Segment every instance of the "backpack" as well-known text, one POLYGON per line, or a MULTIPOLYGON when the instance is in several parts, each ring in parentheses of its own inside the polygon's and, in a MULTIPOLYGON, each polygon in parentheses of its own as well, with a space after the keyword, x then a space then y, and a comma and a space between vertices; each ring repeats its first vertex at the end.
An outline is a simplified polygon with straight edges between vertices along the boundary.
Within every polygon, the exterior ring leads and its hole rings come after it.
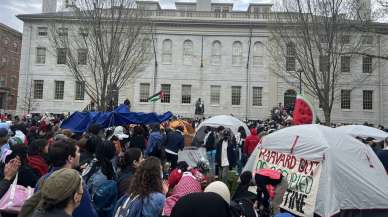
POLYGON ((248 199, 243 199, 239 200, 232 200, 230 206, 231 217, 255 217, 257 216, 255 211, 253 207, 253 203, 248 199))
POLYGON ((133 197, 131 196, 125 195, 122 197, 117 201, 115 210, 113 214, 113 217, 142 217, 143 204, 143 200, 139 198, 139 196, 138 195, 133 197))
POLYGON ((114 206, 117 199, 118 192, 117 188, 117 184, 116 181, 112 180, 105 180, 98 186, 96 190, 92 195, 92 200, 94 204, 99 217, 110 217, 114 214, 113 213, 115 206, 114 206))
POLYGON ((156 143, 149 155, 152 156, 156 157, 163 161, 166 157, 165 148, 164 150, 164 145, 160 139, 159 138, 156 142, 156 143))

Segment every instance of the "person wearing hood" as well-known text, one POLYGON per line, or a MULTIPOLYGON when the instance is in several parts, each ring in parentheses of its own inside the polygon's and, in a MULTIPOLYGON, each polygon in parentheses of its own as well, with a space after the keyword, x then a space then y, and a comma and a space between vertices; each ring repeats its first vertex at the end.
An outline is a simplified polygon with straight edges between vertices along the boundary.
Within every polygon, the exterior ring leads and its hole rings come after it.
POLYGON ((245 144, 243 148, 243 153, 246 155, 247 159, 248 159, 251 154, 254 150, 260 141, 260 139, 257 133, 257 132, 256 128, 251 128, 251 134, 245 138, 245 144))
POLYGON ((175 131, 171 132, 167 134, 165 144, 166 160, 171 163, 171 168, 172 170, 176 168, 178 159, 178 152, 179 150, 183 150, 184 146, 184 141, 183 132, 184 130, 182 126, 177 126, 175 131))
POLYGON ((229 208, 230 200, 230 192, 227 186, 223 182, 217 181, 210 184, 205 188, 205 192, 201 192, 193 193, 187 195, 183 197, 177 202, 173 208, 170 216, 173 217, 222 217, 231 217, 230 206, 229 208))
POLYGON ((158 124, 155 124, 151 125, 151 132, 148 139, 147 144, 147 146, 145 150, 145 155, 146 157, 150 156, 154 156, 160 158, 164 157, 162 156, 162 152, 163 146, 162 148, 164 138, 163 137, 160 131, 160 125, 158 124))
POLYGON ((76 170, 64 168, 56 171, 51 176, 47 178, 44 185, 39 193, 35 194, 30 200, 36 203, 36 208, 31 217, 73 217, 73 211, 80 205, 83 193, 82 179, 76 170))

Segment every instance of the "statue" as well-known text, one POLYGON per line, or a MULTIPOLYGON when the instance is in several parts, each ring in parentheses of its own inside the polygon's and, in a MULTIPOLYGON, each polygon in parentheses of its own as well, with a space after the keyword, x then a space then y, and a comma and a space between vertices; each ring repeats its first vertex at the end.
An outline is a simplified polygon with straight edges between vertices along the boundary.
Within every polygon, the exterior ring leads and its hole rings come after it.
POLYGON ((196 103, 195 106, 195 115, 203 115, 204 113, 204 105, 202 101, 201 102, 201 98, 199 98, 196 103))

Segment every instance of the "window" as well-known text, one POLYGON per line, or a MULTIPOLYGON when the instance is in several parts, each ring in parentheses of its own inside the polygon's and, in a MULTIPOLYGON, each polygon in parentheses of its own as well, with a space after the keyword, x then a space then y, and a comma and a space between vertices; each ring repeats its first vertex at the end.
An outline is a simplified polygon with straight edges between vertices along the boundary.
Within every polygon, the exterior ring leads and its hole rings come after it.
POLYGON ((320 72, 329 72, 330 69, 329 58, 330 57, 326 56, 321 55, 319 58, 319 66, 320 72))
POLYGON ((191 102, 191 85, 182 85, 182 94, 181 103, 184 104, 190 104, 191 102))
POLYGON ((254 44, 253 53, 253 65, 257 66, 259 65, 263 65, 263 44, 261 42, 257 42, 254 44))
POLYGON ((235 66, 241 66, 242 64, 242 43, 240 41, 236 41, 233 43, 232 50, 232 65, 235 66))
POLYGON ((220 94, 221 86, 217 85, 211 85, 210 88, 210 104, 215 105, 221 104, 220 103, 220 94))
POLYGON ((0 87, 6 87, 6 75, 0 75, 0 87))
POLYGON ((286 70, 289 71, 296 71, 296 49, 294 44, 293 43, 289 43, 287 44, 286 53, 286 70))
POLYGON ((45 64, 46 52, 46 48, 42 47, 38 47, 36 50, 36 63, 39 64, 45 64))
POLYGON ((4 45, 8 45, 9 43, 9 39, 7 38, 5 38, 3 42, 4 42, 4 45))
POLYGON ((167 39, 163 41, 162 56, 162 63, 167 64, 171 64, 172 62, 172 41, 169 39, 167 39))
POLYGON ((38 36, 47 36, 48 34, 48 28, 46 27, 38 27, 38 36))
POLYGON ((351 107, 351 90, 343 90, 345 89, 341 90, 341 109, 350 109, 351 107))
POLYGON ((341 56, 341 72, 350 72, 350 56, 341 56))
POLYGON ((365 45, 372 45, 373 43, 373 36, 362 36, 361 39, 362 44, 365 45))
POLYGON ((262 87, 253 87, 252 94, 252 105, 255 106, 262 106, 262 87))
POLYGON ((67 53, 67 49, 65 48, 57 48, 57 64, 66 64, 67 53))
POLYGON ((220 65, 221 63, 221 43, 218 41, 214 41, 212 45, 212 50, 211 52, 212 56, 211 60, 213 65, 220 65))
POLYGON ((150 94, 150 84, 148 83, 140 83, 140 102, 148 102, 148 98, 150 94))
POLYGON ((241 101, 241 86, 232 86, 232 93, 231 95, 232 105, 240 105, 241 101))
POLYGON ((13 45, 14 49, 17 49, 18 45, 16 42, 13 42, 13 45))
POLYGON ((345 35, 341 36, 341 43, 344 44, 350 44, 350 39, 351 39, 350 35, 345 35))
POLYGON ((171 85, 169 84, 162 84, 161 87, 161 89, 163 93, 163 95, 161 99, 161 103, 170 103, 170 98, 171 94, 170 96, 171 85))
POLYGON ((44 81, 42 80, 34 80, 34 87, 33 85, 34 91, 33 90, 34 95, 34 99, 43 99, 43 89, 44 81))
POLYGON ((319 35, 319 41, 322 43, 328 43, 328 39, 327 35, 323 34, 319 35))
POLYGON ((58 35, 61 36, 67 37, 68 35, 68 28, 58 28, 58 35))
POLYGON ((214 11, 215 13, 215 17, 219 18, 221 13, 221 8, 215 8, 214 11))
POLYGON ((5 65, 6 65, 8 60, 6 56, 3 56, 1 62, 2 60, 2 64, 5 65))
POLYGON ((366 110, 372 110, 373 108, 373 91, 371 90, 363 90, 363 109, 366 110))
POLYGON ((54 99, 59 100, 63 99, 64 97, 64 81, 55 81, 55 90, 54 99))
POLYGON ((186 65, 192 65, 193 49, 193 42, 190 40, 185 40, 183 44, 183 64, 186 65))
POLYGON ((87 60, 88 50, 86 49, 78 49, 78 64, 81 65, 85 65, 87 64, 87 60))
POLYGON ((367 56, 364 56, 362 60, 363 69, 363 73, 372 73, 372 58, 367 56))
POLYGON ((85 82, 81 81, 76 81, 75 84, 75 100, 84 100, 85 84, 85 82))
POLYGON ((88 37, 88 29, 84 27, 80 27, 82 28, 79 28, 79 35, 82 37, 88 37))

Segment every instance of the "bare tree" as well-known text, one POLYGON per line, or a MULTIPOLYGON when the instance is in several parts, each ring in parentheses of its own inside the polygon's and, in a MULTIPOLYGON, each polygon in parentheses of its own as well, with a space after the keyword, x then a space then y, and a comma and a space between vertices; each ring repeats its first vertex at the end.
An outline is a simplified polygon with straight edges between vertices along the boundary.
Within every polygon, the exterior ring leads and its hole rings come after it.
MULTIPOLYGON (((368 50, 372 48, 362 45, 366 43, 367 37, 361 34, 355 34, 355 29, 348 25, 350 19, 345 12, 349 10, 349 6, 345 0, 286 0, 274 10, 278 11, 274 15, 275 22, 271 29, 271 37, 268 49, 274 63, 271 70, 280 77, 290 84, 294 84, 300 82, 303 86, 304 93, 309 95, 318 100, 323 111, 326 124, 330 124, 333 105, 338 94, 339 85, 343 85, 341 81, 345 82, 347 86, 356 83, 356 85, 364 81, 368 78, 368 73, 364 73, 353 74, 350 76, 342 72, 350 70, 345 62, 350 62, 354 53, 363 50, 368 50)), ((369 73, 372 68, 365 70, 369 73)))
POLYGON ((35 107, 36 101, 34 100, 33 91, 33 82, 31 81, 26 87, 25 95, 23 101, 22 100, 22 105, 21 109, 29 114, 34 110, 34 105, 35 107))
POLYGON ((76 5, 67 6, 72 9, 68 12, 63 12, 61 18, 52 22, 50 29, 51 35, 50 39, 53 50, 57 55, 58 63, 63 61, 78 83, 78 88, 86 91, 92 102, 96 104, 99 111, 104 111, 113 106, 111 102, 117 100, 119 90, 129 83, 127 82, 143 69, 144 63, 149 57, 146 51, 150 45, 151 21, 145 17, 145 11, 140 8, 136 8, 135 1, 129 0, 79 0, 76 5))

